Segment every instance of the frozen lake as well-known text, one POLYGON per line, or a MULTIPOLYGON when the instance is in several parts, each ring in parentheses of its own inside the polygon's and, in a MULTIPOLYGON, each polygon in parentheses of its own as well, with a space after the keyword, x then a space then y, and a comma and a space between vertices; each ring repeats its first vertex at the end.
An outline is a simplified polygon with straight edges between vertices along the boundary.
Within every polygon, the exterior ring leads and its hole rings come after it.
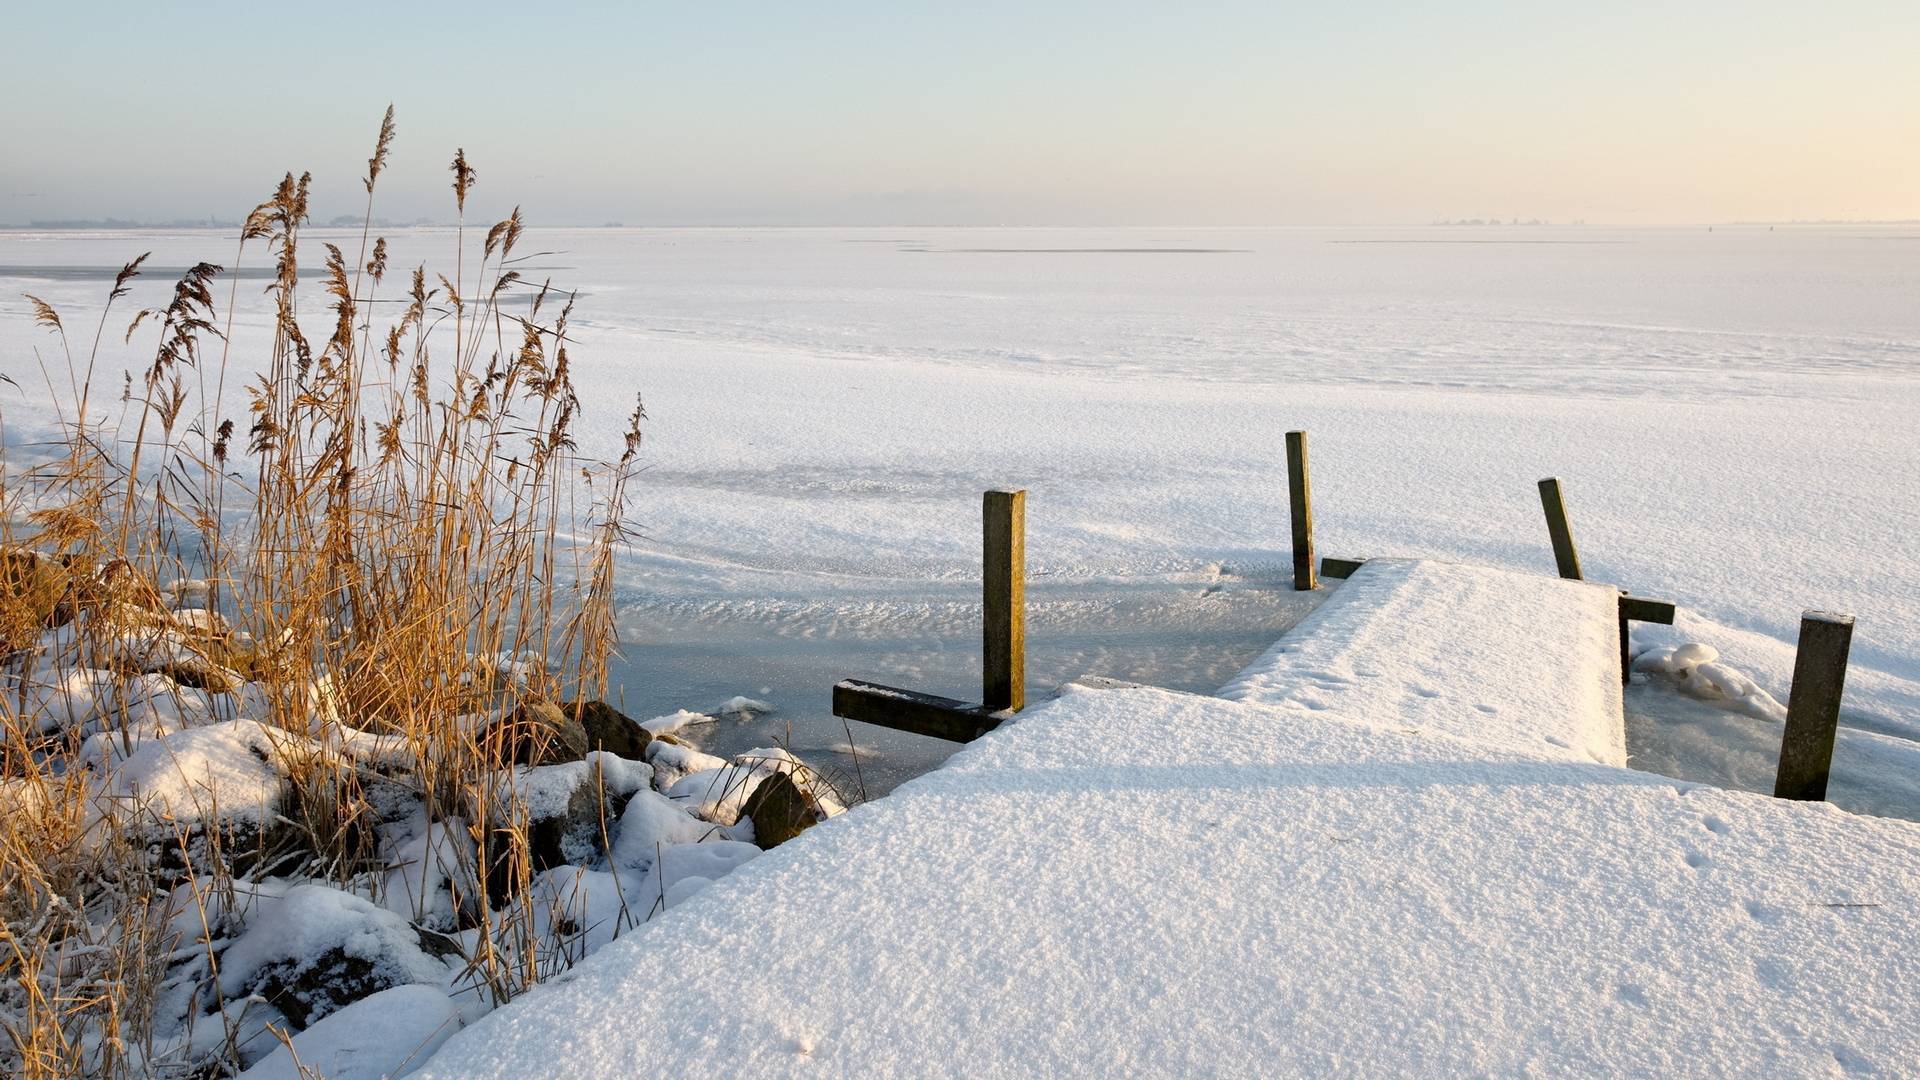
MULTIPOLYGON (((781 711, 751 724, 724 720, 699 736, 720 751, 789 733, 797 752, 839 753, 849 732, 827 714, 829 686, 850 674, 965 698, 977 694, 978 493, 991 486, 1028 488, 1033 692, 1085 673, 1212 690, 1301 613, 1288 591, 1283 431, 1311 431, 1319 543, 1328 554, 1433 556, 1552 571, 1534 481, 1564 478, 1588 576, 1682 603, 1682 634, 1709 643, 1784 701, 1799 611, 1816 606, 1859 616, 1846 721, 1896 756, 1920 733, 1920 285, 1920 228, 1714 228, 530 230, 525 276, 580 290, 573 373, 589 411, 582 451, 609 453, 634 393, 644 394, 651 418, 639 515, 644 537, 623 567, 621 696, 636 715, 710 706, 738 693, 771 700, 781 711)), ((113 268, 146 249, 155 268, 232 261, 232 240, 215 233, 0 233, 0 368, 25 389, 0 388, 10 444, 30 443, 49 415, 23 290, 77 314, 97 310, 113 268)), ((856 726, 861 781, 876 792, 940 759, 948 745, 856 726)), ((449 265, 451 233, 413 229, 392 234, 394 265, 449 265)), ((242 281, 241 347, 263 313, 257 281, 242 281)), ((171 284, 154 273, 134 300, 156 300, 171 284)), ((1714 717, 1736 727, 1764 746, 1764 724, 1714 717)), ((353 249, 359 235, 310 233, 353 249)))

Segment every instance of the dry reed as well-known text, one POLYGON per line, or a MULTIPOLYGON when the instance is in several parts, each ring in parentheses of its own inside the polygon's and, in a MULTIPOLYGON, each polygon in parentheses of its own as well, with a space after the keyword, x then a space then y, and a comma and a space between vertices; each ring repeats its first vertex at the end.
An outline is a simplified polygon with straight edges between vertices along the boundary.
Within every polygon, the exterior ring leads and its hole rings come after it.
POLYGON ((424 803, 429 820, 467 836, 456 902, 483 923, 468 973, 497 1002, 513 997, 569 957, 535 935, 523 807, 497 804, 501 747, 474 718, 509 712, 524 701, 601 697, 613 642, 612 587, 644 412, 636 405, 616 461, 583 462, 572 437, 580 408, 569 373, 571 296, 520 279, 520 212, 487 229, 476 267, 466 267, 464 210, 477 176, 462 150, 452 161, 453 187, 462 225, 452 278, 416 267, 396 295, 388 286, 388 243, 372 235, 374 199, 396 132, 389 108, 365 173, 366 223, 353 261, 336 245, 303 243, 311 178, 288 174, 246 220, 233 261, 268 259, 273 326, 266 342, 233 341, 237 285, 216 298, 222 267, 202 262, 182 275, 165 305, 109 323, 143 271, 141 255, 115 278, 84 356, 76 356, 60 311, 31 298, 35 317, 58 346, 59 361, 42 369, 63 437, 57 452, 16 473, 0 461, 0 768, 0 1070, 25 1076, 212 1073, 238 1064, 244 1002, 213 1001, 227 1044, 211 1057, 158 1036, 160 1003, 214 999, 212 939, 240 884, 271 874, 317 877, 369 893, 382 887, 370 788, 397 784, 424 803), (137 700, 159 677, 219 720, 246 683, 261 701, 254 717, 285 736, 291 781, 274 837, 236 838, 211 827, 158 858, 148 817, 102 800, 83 751, 89 734, 135 746, 151 716, 137 700), (96 697, 116 704, 86 725, 47 720, 48 689, 73 672, 109 672, 96 697), (117 417, 93 392, 116 347, 153 343, 125 381, 117 417), (298 316, 302 259, 318 254, 327 318, 311 337, 298 316), (393 758, 377 765, 341 748, 362 733, 385 736, 393 758), (161 594, 175 582, 211 614, 184 616, 161 594), (486 896, 494 858, 507 862, 508 896, 486 896), (229 374, 244 381, 244 414, 224 409, 229 374), (376 327, 375 309, 400 313, 376 327))

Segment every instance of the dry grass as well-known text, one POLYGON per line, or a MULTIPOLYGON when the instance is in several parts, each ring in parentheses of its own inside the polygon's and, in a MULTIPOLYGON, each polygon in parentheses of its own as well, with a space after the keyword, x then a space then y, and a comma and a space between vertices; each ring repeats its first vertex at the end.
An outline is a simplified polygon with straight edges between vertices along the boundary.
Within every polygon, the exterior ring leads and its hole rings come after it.
MULTIPOLYGON (((619 460, 595 466, 578 458, 572 435, 580 407, 569 376, 569 297, 519 278, 520 212, 486 229, 476 266, 465 265, 464 206, 477 177, 461 151, 451 166, 462 239, 451 278, 422 267, 389 284, 386 239, 371 236, 375 192, 395 134, 389 109, 365 176, 368 225, 353 256, 323 244, 324 325, 309 333, 296 314, 310 178, 288 175, 248 218, 233 262, 270 261, 271 340, 232 341, 237 284, 218 297, 222 267, 202 263, 185 273, 162 308, 124 310, 145 256, 128 263, 85 332, 37 298, 32 305, 51 342, 42 372, 64 435, 57 452, 27 471, 0 473, 0 651, 5 690, 0 711, 0 1070, 27 1076, 134 1074, 208 1068, 154 1042, 156 1002, 180 989, 182 958, 206 946, 167 928, 220 910, 236 876, 299 873, 366 887, 380 877, 371 843, 370 783, 406 784, 436 821, 504 823, 470 830, 474 860, 506 857, 520 895, 462 897, 478 910, 498 910, 471 961, 473 978, 502 1001, 545 973, 526 891, 524 809, 489 806, 501 747, 465 716, 530 700, 600 697, 613 638, 610 602, 642 412, 636 404, 619 460), (138 810, 102 804, 80 751, 89 732, 132 745, 147 720, 127 704, 155 672, 181 687, 220 691, 251 680, 264 696, 264 723, 287 734, 295 776, 278 850, 193 859, 180 837, 183 883, 162 870, 138 810), (40 722, 33 696, 57 675, 81 670, 110 672, 101 693, 124 704, 87 727, 40 722), (323 747, 341 731, 397 737, 402 765, 381 770, 323 747), (160 593, 172 581, 204 582, 211 617, 175 615, 160 593), (121 348, 144 350, 123 385, 100 386, 121 348), (246 380, 244 414, 222 411, 229 375, 246 380)), ((468 890, 487 888, 477 864, 464 877, 468 890)))

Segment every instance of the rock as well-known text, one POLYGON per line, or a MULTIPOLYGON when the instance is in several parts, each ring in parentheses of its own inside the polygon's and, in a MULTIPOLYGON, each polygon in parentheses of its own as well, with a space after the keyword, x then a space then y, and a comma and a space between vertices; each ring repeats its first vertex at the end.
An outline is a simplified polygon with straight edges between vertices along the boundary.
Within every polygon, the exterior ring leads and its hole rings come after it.
POLYGON ((57 561, 25 549, 10 548, 0 551, 0 654, 32 646, 42 630, 60 627, 71 618, 71 611, 59 602, 69 589, 70 572, 57 561))
POLYGON ((485 831, 488 901, 493 905, 515 893, 518 884, 516 867, 522 844, 530 875, 564 865, 590 863, 605 851, 603 824, 610 815, 599 779, 585 761, 515 770, 510 777, 495 784, 489 806, 472 808, 471 820, 490 822, 485 831), (503 817, 506 811, 517 804, 526 808, 524 832, 503 817))
POLYGON ((581 768, 580 776, 564 804, 555 812, 531 818, 528 825, 529 849, 533 869, 537 872, 563 864, 590 862, 603 851, 603 822, 605 810, 599 785, 581 768))
POLYGON ((632 719, 600 700, 563 705, 560 709, 569 716, 576 717, 582 726, 589 750, 602 750, 631 761, 645 761, 647 750, 654 736, 632 719))
POLYGON ((118 814, 129 835, 144 842, 153 868, 164 875, 208 872, 218 861, 234 874, 261 867, 267 873, 286 860, 306 854, 304 831, 288 822, 286 812, 296 797, 290 777, 293 757, 319 752, 309 741, 247 718, 186 728, 163 736, 133 739, 130 750, 119 732, 95 733, 82 747, 81 760, 106 773, 101 793, 118 814))
POLYGON ((179 685, 200 689, 215 694, 230 694, 238 690, 245 680, 237 673, 201 658, 188 658, 158 667, 154 671, 166 675, 179 685))
POLYGON ((59 600, 55 618, 63 622, 83 613, 106 619, 121 629, 151 629, 171 625, 165 599, 144 574, 125 559, 113 559, 95 570, 90 560, 74 556, 61 559, 67 574, 67 588, 59 600))
POLYGON ((791 839, 818 822, 822 816, 819 805, 796 784, 790 772, 780 772, 759 782, 745 802, 741 813, 753 821, 755 842, 762 850, 768 850, 791 839))
POLYGON ((581 723, 550 702, 530 702, 521 704, 505 717, 492 724, 482 736, 483 748, 491 759, 500 766, 515 765, 532 766, 580 761, 589 749, 587 735, 581 723))
POLYGON ((125 559, 116 558, 103 565, 95 578, 109 601, 127 605, 150 612, 165 613, 169 609, 164 597, 147 576, 125 559))
POLYGON ((165 676, 178 685, 217 694, 231 694, 240 688, 246 680, 238 673, 201 657, 185 655, 169 659, 160 659, 138 664, 114 664, 115 669, 127 675, 157 674, 165 676))
POLYGON ((324 851, 329 873, 375 871, 385 868, 379 856, 380 804, 385 804, 391 817, 401 816, 391 809, 397 797, 407 800, 402 813, 412 813, 418 805, 417 798, 403 786, 377 778, 364 779, 352 773, 322 767, 291 777, 287 796, 283 800, 275 821, 298 841, 299 856, 324 851))
POLYGON ((283 896, 264 904, 222 956, 219 986, 229 1000, 251 993, 260 994, 302 1029, 358 1000, 395 986, 419 983, 439 986, 451 974, 446 960, 462 955, 453 939, 414 926, 401 916, 355 895, 325 886, 308 884, 294 887, 283 896))

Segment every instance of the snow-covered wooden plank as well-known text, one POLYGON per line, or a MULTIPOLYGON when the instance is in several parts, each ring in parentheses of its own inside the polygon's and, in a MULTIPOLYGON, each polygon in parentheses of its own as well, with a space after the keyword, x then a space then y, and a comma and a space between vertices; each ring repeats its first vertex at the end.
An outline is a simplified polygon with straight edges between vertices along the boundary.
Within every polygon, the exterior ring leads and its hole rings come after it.
POLYGON ((1453 734, 1556 757, 1625 764, 1619 661, 1618 591, 1612 587, 1466 565, 1402 559, 1372 559, 1364 563, 1318 608, 1220 691, 1223 697, 1453 734))
POLYGON ((1150 690, 1070 688, 959 752, 948 765, 746 864, 634 935, 594 954, 569 976, 497 1011, 451 1040, 426 1071, 433 1077, 606 1076, 644 1066, 679 1075, 1075 1076, 1080 1075, 1814 1075, 1904 1071, 1920 1060, 1919 827, 1450 737, 1345 721, 1328 714, 1150 690))
POLYGON ((956 742, 967 742, 992 729, 1005 715, 980 705, 935 695, 848 678, 837 684, 832 689, 833 715, 862 722, 956 742))

